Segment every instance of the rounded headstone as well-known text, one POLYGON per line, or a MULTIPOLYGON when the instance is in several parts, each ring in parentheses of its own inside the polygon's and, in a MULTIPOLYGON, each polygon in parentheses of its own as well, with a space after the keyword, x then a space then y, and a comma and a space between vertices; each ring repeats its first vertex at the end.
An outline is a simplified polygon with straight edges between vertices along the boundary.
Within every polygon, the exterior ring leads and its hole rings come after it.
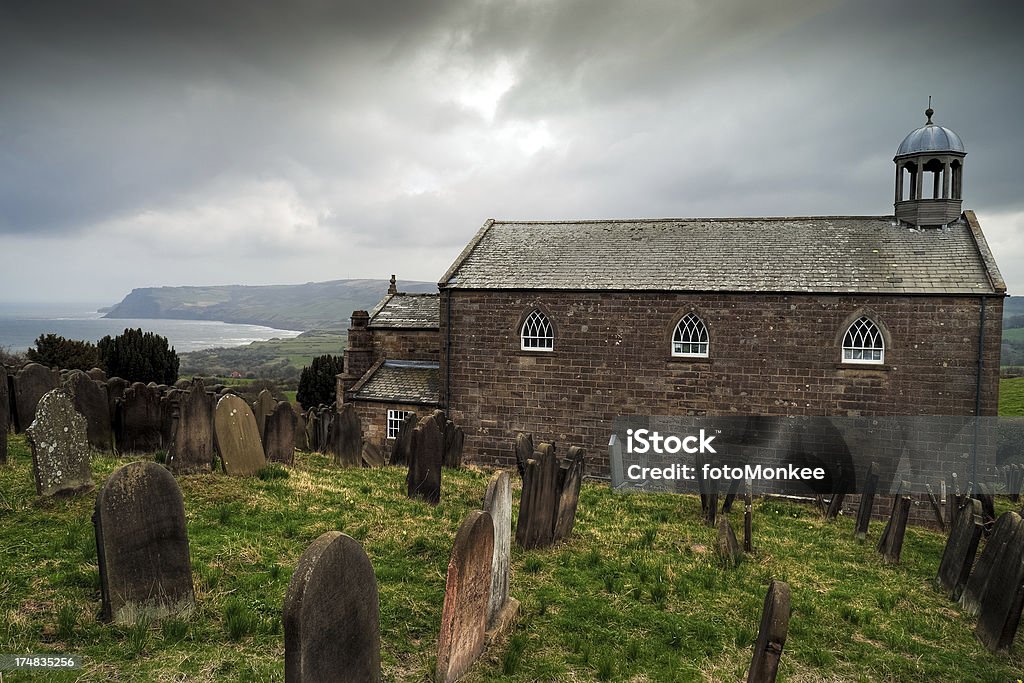
POLYGON ((39 401, 35 411, 35 418, 25 432, 32 451, 33 471, 38 495, 45 496, 73 493, 89 489, 93 485, 90 464, 90 456, 85 418, 75 410, 70 396, 65 389, 54 389, 44 394, 39 401))
POLYGON ((86 418, 88 439, 91 446, 97 450, 108 451, 112 450, 113 441, 106 384, 93 381, 86 373, 77 370, 70 373, 64 383, 71 396, 76 410, 86 418))
POLYGON ((215 412, 214 424, 217 446, 226 472, 233 476, 251 476, 266 465, 265 455, 254 415, 245 401, 238 396, 226 395, 219 400, 215 412))

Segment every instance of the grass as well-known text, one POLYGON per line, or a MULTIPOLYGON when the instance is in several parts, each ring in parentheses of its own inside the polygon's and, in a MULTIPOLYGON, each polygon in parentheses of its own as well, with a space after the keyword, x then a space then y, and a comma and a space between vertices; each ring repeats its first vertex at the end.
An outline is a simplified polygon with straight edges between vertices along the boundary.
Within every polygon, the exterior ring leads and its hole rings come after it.
POLYGON ((201 350, 181 354, 181 376, 196 374, 229 376, 232 371, 238 371, 244 374, 251 371, 262 377, 277 378, 281 375, 281 367, 288 366, 297 369, 310 365, 314 357, 327 354, 336 355, 343 353, 348 333, 318 330, 306 332, 289 339, 277 338, 265 341, 258 341, 242 346, 201 350))
MULTIPOLYGON (((974 622, 931 587, 945 541, 940 534, 920 528, 908 528, 901 565, 885 566, 873 549, 882 525, 874 522, 865 545, 852 539, 852 519, 824 522, 811 508, 768 499, 755 502, 755 544, 759 550, 734 569, 721 568, 714 553, 716 531, 701 524, 699 503, 694 496, 613 494, 605 485, 587 482, 583 487, 574 537, 562 546, 528 552, 513 547, 511 593, 524 603, 520 620, 513 632, 489 647, 465 681, 713 681, 742 679, 749 663, 768 581, 787 580, 792 588, 793 610, 780 681, 1016 681, 1024 670, 1022 655, 990 655, 973 637, 974 622)), ((216 474, 179 477, 185 502, 197 606, 190 617, 118 627, 98 622, 99 582, 91 521, 94 493, 68 499, 36 499, 24 438, 11 437, 10 464, 0 470, 0 653, 63 652, 85 655, 83 671, 40 676, 38 680, 283 681, 283 635, 280 618, 285 591, 299 555, 320 534, 336 528, 358 538, 370 556, 379 582, 384 679, 395 681, 429 681, 436 644, 448 557, 459 523, 482 499, 489 474, 473 469, 444 472, 443 502, 435 508, 403 496, 405 473, 396 468, 339 470, 320 455, 299 453, 288 477, 238 479, 216 474)), ((97 484, 128 460, 100 456, 92 461, 97 484)))
POLYGON ((1002 416, 1024 416, 1024 376, 1019 378, 1005 379, 1000 379, 999 400, 999 414, 1002 416))

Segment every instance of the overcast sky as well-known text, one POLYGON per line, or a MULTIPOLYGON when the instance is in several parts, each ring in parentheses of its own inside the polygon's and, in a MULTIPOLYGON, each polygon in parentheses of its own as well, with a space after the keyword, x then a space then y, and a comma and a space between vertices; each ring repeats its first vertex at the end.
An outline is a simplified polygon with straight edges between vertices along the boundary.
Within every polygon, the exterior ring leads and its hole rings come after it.
POLYGON ((976 210, 1012 294, 1024 292, 1023 43, 1021 3, 738 1, 601 2, 597 0, 402 2, 289 1, 57 2, 0 0, 0 301, 117 301, 133 287, 198 284, 271 284, 360 277, 437 281, 485 219, 557 219, 715 216, 892 214, 893 153, 906 133, 923 124, 928 95, 932 95, 936 122, 953 128, 965 142, 964 207, 976 210))

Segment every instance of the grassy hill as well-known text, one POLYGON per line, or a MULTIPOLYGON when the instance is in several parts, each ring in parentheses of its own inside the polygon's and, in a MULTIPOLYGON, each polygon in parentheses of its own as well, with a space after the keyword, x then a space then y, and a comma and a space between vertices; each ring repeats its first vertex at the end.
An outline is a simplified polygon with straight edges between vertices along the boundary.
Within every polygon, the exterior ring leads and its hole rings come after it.
MULTIPOLYGON (((353 310, 370 309, 387 293, 389 281, 381 279, 349 279, 296 285, 177 287, 142 288, 132 290, 122 301, 107 311, 105 318, 167 318, 193 320, 214 320, 234 323, 257 324, 283 329, 304 330, 318 329, 345 330, 353 310)), ((436 283, 400 282, 401 291, 416 292, 437 292, 436 283)))
POLYGON ((180 375, 186 377, 194 375, 229 377, 234 371, 244 376, 252 375, 259 378, 293 382, 297 382, 301 369, 311 364, 313 357, 326 354, 339 355, 343 353, 348 338, 345 332, 316 330, 303 333, 293 338, 251 342, 245 346, 208 349, 179 354, 181 360, 180 375))
MULTIPOLYGON (((513 633, 491 646, 465 681, 716 681, 741 679, 749 663, 766 588, 771 579, 785 579, 792 587, 793 607, 780 681, 1014 681, 1024 668, 1024 657, 989 654, 973 637, 974 622, 931 587, 945 541, 940 533, 908 528, 901 565, 885 566, 873 548, 883 525, 873 522, 867 544, 854 542, 850 518, 826 523, 811 508, 768 499, 755 502, 755 553, 734 570, 720 567, 714 556, 715 531, 702 525, 695 496, 615 494, 605 485, 587 482, 583 487, 574 537, 559 547, 526 552, 513 547, 511 593, 523 602, 523 614, 513 633)), ((285 477, 240 479, 217 474, 179 477, 185 502, 198 609, 191 618, 122 627, 96 622, 100 599, 91 516, 95 494, 60 500, 38 500, 34 495, 28 450, 22 437, 12 437, 11 464, 0 469, 0 586, 4 594, 0 652, 76 653, 86 656, 84 671, 40 676, 38 680, 89 681, 283 681, 282 603, 298 555, 322 532, 338 529, 360 540, 372 561, 380 587, 382 654, 385 681, 427 681, 432 671, 449 553, 460 520, 480 504, 489 474, 474 470, 445 471, 442 503, 435 508, 404 497, 405 472, 398 468, 339 470, 321 455, 301 453, 285 477)), ((129 458, 95 457, 92 467, 98 484, 129 458)))

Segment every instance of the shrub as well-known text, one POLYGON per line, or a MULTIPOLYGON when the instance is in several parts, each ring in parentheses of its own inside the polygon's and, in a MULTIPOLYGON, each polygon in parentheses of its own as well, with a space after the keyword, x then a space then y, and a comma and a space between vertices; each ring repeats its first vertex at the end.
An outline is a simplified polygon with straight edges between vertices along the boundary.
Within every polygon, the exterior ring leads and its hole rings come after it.
POLYGON ((98 366, 101 362, 97 346, 87 341, 73 340, 54 334, 42 334, 35 341, 35 347, 27 350, 26 355, 28 360, 53 368, 88 370, 98 366))
POLYGON ((177 380, 180 361, 174 349, 170 347, 167 338, 150 332, 144 332, 140 329, 126 329, 122 334, 112 338, 108 335, 99 341, 98 346, 101 361, 108 375, 120 377, 130 382, 155 382, 159 384, 172 384, 177 380))
POLYGON ((309 366, 305 367, 301 371, 296 399, 302 406, 304 410, 323 404, 333 404, 336 396, 336 376, 343 372, 343 356, 322 355, 314 358, 309 366))

